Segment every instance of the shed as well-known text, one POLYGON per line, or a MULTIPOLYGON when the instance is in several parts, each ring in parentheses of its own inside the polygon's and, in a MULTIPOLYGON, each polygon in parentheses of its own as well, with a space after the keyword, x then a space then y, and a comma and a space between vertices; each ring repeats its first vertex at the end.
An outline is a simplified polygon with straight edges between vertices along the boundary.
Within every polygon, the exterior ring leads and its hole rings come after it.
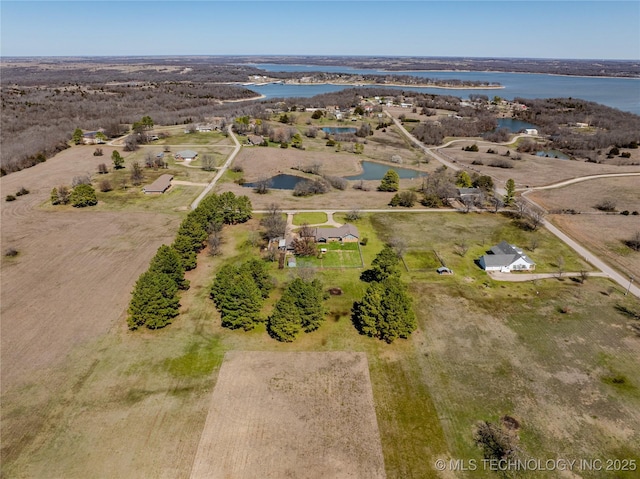
POLYGON ((171 187, 171 180, 173 179, 173 175, 167 174, 163 174, 158 178, 151 184, 142 188, 145 194, 154 194, 152 193, 161 194, 171 187))

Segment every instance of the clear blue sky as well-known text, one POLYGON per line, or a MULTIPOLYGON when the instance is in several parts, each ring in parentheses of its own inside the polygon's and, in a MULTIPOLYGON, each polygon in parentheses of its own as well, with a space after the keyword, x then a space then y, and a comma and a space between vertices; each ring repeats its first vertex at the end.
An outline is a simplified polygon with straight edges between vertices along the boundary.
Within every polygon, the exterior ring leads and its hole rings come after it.
POLYGON ((59 1, 1 0, 0 5, 1 20, 0 53, 4 56, 164 55, 226 55, 249 54, 439 56, 623 59, 640 60, 640 1, 536 1, 431 1, 427 0, 397 1, 360 0, 220 1, 59 1))

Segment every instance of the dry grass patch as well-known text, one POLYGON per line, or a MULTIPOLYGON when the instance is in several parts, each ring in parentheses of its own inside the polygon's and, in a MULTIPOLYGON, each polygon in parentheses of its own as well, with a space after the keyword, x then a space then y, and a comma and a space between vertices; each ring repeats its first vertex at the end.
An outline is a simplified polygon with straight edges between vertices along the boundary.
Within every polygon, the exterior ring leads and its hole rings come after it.
POLYGON ((484 175, 489 175, 503 184, 508 178, 513 178, 519 188, 527 186, 542 186, 577 177, 609 173, 640 172, 640 166, 621 166, 601 164, 541 157, 524 153, 518 153, 514 150, 510 150, 510 159, 499 155, 507 151, 507 147, 481 141, 471 141, 467 142, 457 142, 451 146, 437 151, 446 158, 452 160, 484 175), (512 168, 501 168, 487 166, 493 162, 503 160, 514 167, 512 168), (461 147, 477 143, 480 151, 477 153, 461 151, 461 147), (496 150, 499 154, 486 154, 488 147, 496 150), (474 160, 481 161, 483 165, 473 165, 474 160), (512 158, 519 154, 522 159, 517 161, 512 158))
POLYGON ((318 477, 345 478, 349 477, 386 478, 365 353, 330 352, 307 353, 228 352, 221 368, 211 402, 211 407, 198 448, 191 478, 318 477))

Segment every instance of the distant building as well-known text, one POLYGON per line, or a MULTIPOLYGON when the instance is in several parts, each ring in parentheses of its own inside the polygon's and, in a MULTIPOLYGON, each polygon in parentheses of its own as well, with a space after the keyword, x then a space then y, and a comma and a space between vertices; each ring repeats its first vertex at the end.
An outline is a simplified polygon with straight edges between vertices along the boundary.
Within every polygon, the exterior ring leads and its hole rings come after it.
POLYGON ((158 178, 151 184, 142 188, 145 194, 161 194, 170 188, 173 175, 167 174, 163 174, 158 178))
POLYGON ((181 161, 190 161, 194 160, 197 156, 199 154, 195 151, 191 150, 181 150, 183 151, 176 152, 174 156, 176 160, 181 161))
POLYGON ((96 131, 88 131, 83 133, 82 140, 84 144, 104 144, 105 142, 102 136, 104 135, 104 128, 96 131), (98 133, 102 133, 102 135, 98 135, 98 133))
POLYGON ((490 254, 483 255, 479 260, 480 266, 486 271, 498 271, 502 272, 523 271, 530 271, 535 269, 535 263, 520 249, 515 246, 503 241, 490 249, 490 254))
POLYGON ((538 135, 538 130, 536 129, 525 129, 525 134, 530 135, 538 135))

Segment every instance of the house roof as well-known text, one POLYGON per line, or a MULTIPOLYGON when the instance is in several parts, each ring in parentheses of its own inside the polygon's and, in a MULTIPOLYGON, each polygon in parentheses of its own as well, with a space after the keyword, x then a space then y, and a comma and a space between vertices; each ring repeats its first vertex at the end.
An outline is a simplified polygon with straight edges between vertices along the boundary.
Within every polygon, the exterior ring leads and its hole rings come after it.
POLYGON ((477 195, 481 194, 481 192, 480 188, 457 188, 459 195, 460 196, 477 195))
POLYGON ((158 192, 162 193, 168 189, 171 185, 171 180, 173 179, 173 175, 167 174, 163 174, 158 178, 151 184, 143 188, 143 191, 147 193, 158 192))
POLYGON ((351 224, 347 223, 337 228, 321 228, 319 227, 315 229, 315 234, 316 240, 320 239, 339 238, 343 238, 346 236, 351 235, 355 237, 355 238, 359 238, 359 233, 357 227, 351 224))
POLYGON ((521 259, 528 264, 535 265, 535 264, 528 256, 524 254, 522 250, 513 245, 510 244, 503 240, 498 244, 492 247, 490 250, 492 254, 484 255, 482 258, 486 266, 491 267, 506 267, 521 259))
POLYGON ((196 151, 192 150, 184 150, 180 151, 179 151, 174 155, 184 158, 194 158, 198 154, 196 151))

